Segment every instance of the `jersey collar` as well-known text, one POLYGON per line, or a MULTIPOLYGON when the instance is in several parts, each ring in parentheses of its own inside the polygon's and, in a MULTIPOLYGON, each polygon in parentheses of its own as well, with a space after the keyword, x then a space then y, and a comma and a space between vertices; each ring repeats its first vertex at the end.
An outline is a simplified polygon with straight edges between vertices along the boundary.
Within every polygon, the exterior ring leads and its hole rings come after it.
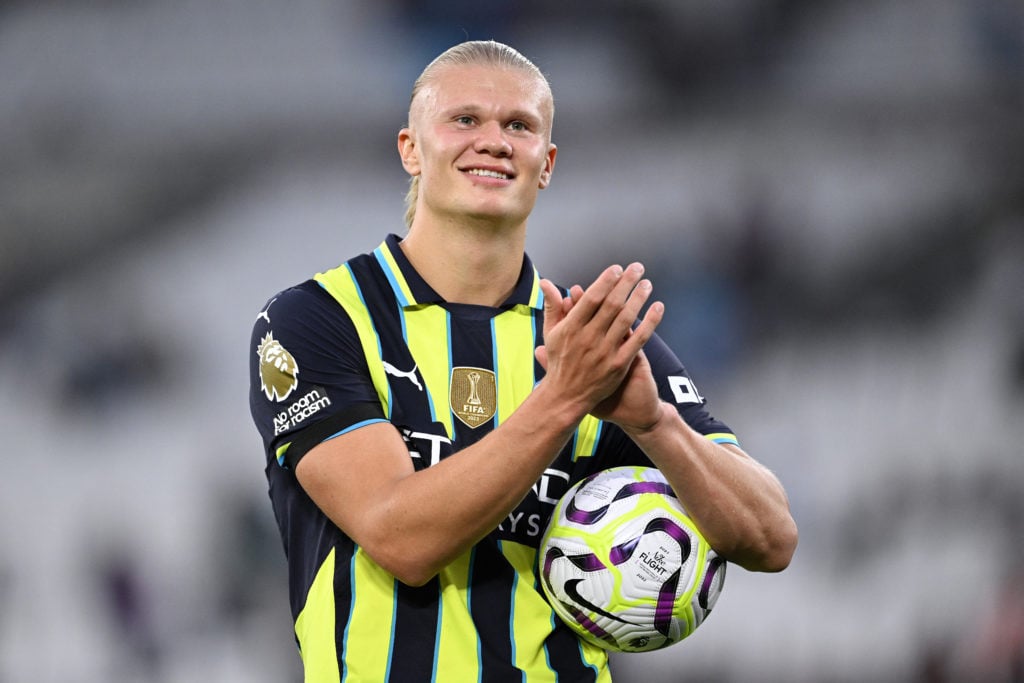
MULTIPOLYGON (((386 276, 400 305, 405 308, 426 304, 443 304, 447 302, 427 284, 408 260, 399 245, 403 238, 390 233, 373 253, 386 276)), ((539 284, 540 278, 529 257, 524 254, 522 269, 515 289, 500 308, 511 308, 518 305, 523 305, 537 309, 542 308, 543 300, 539 284)))

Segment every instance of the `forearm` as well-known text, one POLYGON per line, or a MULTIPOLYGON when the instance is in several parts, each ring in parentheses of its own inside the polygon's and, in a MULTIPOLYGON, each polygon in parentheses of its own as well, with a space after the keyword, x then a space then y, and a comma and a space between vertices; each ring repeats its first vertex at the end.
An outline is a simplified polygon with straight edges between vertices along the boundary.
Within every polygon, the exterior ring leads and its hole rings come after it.
MULTIPOLYGON (((313 498, 335 523, 349 534, 375 561, 404 582, 416 585, 424 582, 495 529, 520 502, 561 450, 586 412, 580 406, 566 411, 564 398, 557 395, 542 381, 514 413, 484 439, 422 470, 400 469, 382 476, 376 457, 364 460, 371 469, 361 478, 365 485, 359 491, 351 491, 352 482, 326 487, 325 495, 313 498), (349 489, 344 498, 328 497, 330 490, 349 489)), ((345 459, 364 459, 357 453, 349 453, 345 459)), ((407 453, 395 457, 408 459, 407 453)))
POLYGON ((683 505, 712 547, 732 562, 752 571, 780 571, 788 565, 797 542, 796 526, 790 514, 787 497, 779 481, 769 470, 736 447, 719 445, 691 429, 671 405, 662 402, 659 420, 645 430, 624 429, 668 479, 683 505))

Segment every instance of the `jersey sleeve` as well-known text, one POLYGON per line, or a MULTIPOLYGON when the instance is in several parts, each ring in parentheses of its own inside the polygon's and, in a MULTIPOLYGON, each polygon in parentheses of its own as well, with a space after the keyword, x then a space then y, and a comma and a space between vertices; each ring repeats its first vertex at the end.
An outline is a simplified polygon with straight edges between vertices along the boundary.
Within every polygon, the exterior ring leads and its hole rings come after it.
MULTIPOLYGON (((697 432, 718 443, 739 444, 736 436, 726 424, 712 416, 708 411, 706 401, 699 393, 693 381, 675 354, 660 337, 655 334, 643 349, 651 366, 662 400, 674 405, 687 424, 697 432)), ((611 425, 603 431, 600 445, 596 448, 601 454, 601 461, 588 465, 593 470, 622 465, 654 466, 646 455, 619 427, 611 425)))
POLYGON ((268 461, 275 459, 282 466, 293 467, 310 448, 332 436, 368 423, 385 420, 355 328, 345 311, 315 282, 311 280, 279 293, 265 304, 254 322, 250 347, 250 410, 267 452, 268 461))
POLYGON ((654 335, 644 348, 658 387, 660 397, 665 401, 675 406, 687 424, 696 431, 716 442, 738 444, 737 437, 727 425, 710 414, 707 408, 707 402, 700 394, 694 382, 677 356, 660 337, 654 335))

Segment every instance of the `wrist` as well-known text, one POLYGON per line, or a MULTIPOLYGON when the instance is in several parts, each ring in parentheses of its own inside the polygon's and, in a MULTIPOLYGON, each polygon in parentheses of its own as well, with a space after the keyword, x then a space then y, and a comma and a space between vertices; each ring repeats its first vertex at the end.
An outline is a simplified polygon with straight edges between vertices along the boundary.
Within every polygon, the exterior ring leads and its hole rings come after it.
POLYGON ((572 432, 589 412, 589 407, 576 396, 564 395, 553 382, 544 377, 535 387, 528 400, 535 405, 538 405, 545 415, 545 421, 557 425, 572 432))
POLYGON ((673 406, 663 401, 659 401, 657 411, 652 414, 652 420, 646 423, 632 424, 628 425, 623 423, 619 425, 630 438, 635 440, 650 436, 671 422, 672 417, 678 415, 673 406))

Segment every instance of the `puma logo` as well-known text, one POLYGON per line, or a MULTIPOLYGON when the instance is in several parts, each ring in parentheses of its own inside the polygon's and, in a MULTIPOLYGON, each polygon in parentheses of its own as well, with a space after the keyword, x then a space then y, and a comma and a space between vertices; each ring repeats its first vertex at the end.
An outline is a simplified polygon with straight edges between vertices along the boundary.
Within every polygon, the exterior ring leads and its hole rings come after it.
POLYGON ((276 301, 276 297, 267 304, 266 308, 257 315, 256 320, 265 319, 268 325, 271 324, 269 313, 269 309, 274 302, 276 301))
POLYGON ((396 377, 408 379, 422 392, 423 388, 416 375, 417 366, 415 364, 412 370, 408 371, 401 371, 387 361, 382 361, 386 373, 396 377))

